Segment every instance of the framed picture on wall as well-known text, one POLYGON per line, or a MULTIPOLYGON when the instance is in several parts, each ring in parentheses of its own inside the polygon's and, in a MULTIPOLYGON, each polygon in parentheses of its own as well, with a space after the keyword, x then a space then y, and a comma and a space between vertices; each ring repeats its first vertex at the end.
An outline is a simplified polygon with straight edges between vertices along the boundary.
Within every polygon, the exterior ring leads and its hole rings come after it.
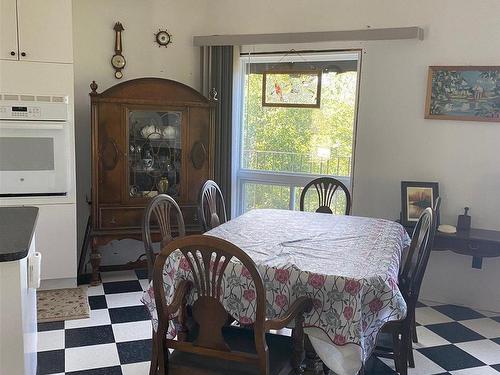
POLYGON ((426 182, 402 181, 401 184, 402 212, 401 219, 401 223, 403 226, 410 227, 415 226, 422 212, 428 207, 433 207, 435 201, 439 195, 439 187, 437 182, 426 182))
POLYGON ((500 66, 429 66, 425 118, 431 119, 477 121, 500 122, 500 66))

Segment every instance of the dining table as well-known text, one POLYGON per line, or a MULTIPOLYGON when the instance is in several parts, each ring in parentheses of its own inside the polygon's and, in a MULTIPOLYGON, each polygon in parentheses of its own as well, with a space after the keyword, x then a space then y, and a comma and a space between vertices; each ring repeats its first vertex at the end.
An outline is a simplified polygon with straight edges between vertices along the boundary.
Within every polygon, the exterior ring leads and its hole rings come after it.
MULTIPOLYGON (((253 209, 211 230, 205 234, 224 239, 238 246, 251 257, 262 277, 266 291, 266 317, 270 319, 279 318, 298 297, 307 296, 313 299, 313 310, 304 315, 304 331, 318 356, 326 366, 339 375, 355 375, 370 356, 375 346, 378 332, 386 322, 403 319, 406 315, 406 304, 398 286, 398 274, 403 251, 410 245, 410 239, 405 229, 398 223, 385 219, 274 209, 253 209)), ((225 270, 222 284, 223 306, 241 324, 251 324, 255 311, 255 292, 252 288, 249 272, 235 259, 225 270)), ((179 252, 171 255, 165 264, 163 275, 165 292, 168 301, 172 298, 175 285, 182 279, 189 278, 189 265, 179 252)), ((158 326, 152 286, 143 294, 142 300, 150 312, 154 330, 158 326)), ((176 326, 172 322, 168 334, 172 339, 176 334, 176 326)))

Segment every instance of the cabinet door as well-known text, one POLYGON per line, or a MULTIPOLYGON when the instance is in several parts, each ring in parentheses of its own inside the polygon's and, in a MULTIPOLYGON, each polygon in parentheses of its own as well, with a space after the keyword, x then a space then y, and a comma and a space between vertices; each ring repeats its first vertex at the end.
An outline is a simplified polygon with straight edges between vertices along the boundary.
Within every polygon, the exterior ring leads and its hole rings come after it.
POLYGON ((16 0, 0 0, 0 59, 18 60, 17 30, 16 0))
POLYGON ((58 205, 43 205, 39 206, 39 215, 36 230, 36 247, 38 252, 42 253, 42 263, 41 276, 42 280, 53 279, 65 279, 67 278, 76 279, 77 271, 76 227, 76 208, 74 204, 60 204, 58 205))
POLYGON ((183 146, 186 135, 187 113, 183 107, 176 108, 172 107, 168 108, 140 107, 128 107, 126 115, 127 120, 128 166, 126 171, 128 183, 124 200, 130 203, 138 203, 162 193, 168 194, 180 202, 186 200, 183 194, 186 178, 182 167, 183 163, 183 146))
POLYGON ((123 143, 124 135, 122 123, 122 116, 123 112, 120 104, 110 103, 100 103, 98 110, 98 121, 94 128, 95 131, 93 136, 97 136, 97 147, 94 156, 94 167, 97 174, 97 195, 99 204, 121 204, 121 192, 124 185, 123 168, 124 157, 126 149, 123 143))
POLYGON ((192 107, 190 110, 190 117, 188 142, 186 142, 186 149, 188 157, 187 166, 187 200, 190 202, 197 202, 199 192, 207 179, 213 179, 212 144, 212 130, 210 109, 207 107, 192 107))
POLYGON ((20 60, 33 61, 48 62, 71 63, 73 59, 72 38, 72 11, 71 0, 17 0, 18 6, 19 38, 19 46, 20 60))

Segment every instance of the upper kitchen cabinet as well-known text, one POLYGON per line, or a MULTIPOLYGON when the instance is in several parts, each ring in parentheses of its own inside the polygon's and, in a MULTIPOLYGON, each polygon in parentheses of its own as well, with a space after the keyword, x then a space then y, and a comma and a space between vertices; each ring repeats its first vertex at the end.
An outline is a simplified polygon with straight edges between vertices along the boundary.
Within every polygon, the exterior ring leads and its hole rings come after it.
POLYGON ((72 6, 71 0, 0 0, 1 8, 0 20, 1 24, 0 44, 1 50, 0 55, 1 59, 11 59, 25 61, 63 63, 72 63, 73 59, 72 36, 72 6))
POLYGON ((18 60, 17 24, 17 19, 16 0, 0 0, 0 59, 18 60))

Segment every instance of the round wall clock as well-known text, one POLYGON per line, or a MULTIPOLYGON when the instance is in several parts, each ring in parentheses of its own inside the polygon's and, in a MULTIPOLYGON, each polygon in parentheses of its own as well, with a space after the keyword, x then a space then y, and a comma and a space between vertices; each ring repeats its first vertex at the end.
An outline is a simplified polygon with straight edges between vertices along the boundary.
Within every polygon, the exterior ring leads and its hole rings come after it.
POLYGON ((126 63, 126 61, 122 54, 114 54, 111 60, 112 66, 116 69, 122 69, 125 67, 126 63))
POLYGON ((155 35, 155 41, 158 45, 160 47, 164 46, 165 47, 172 43, 172 36, 166 29, 164 30, 159 29, 159 31, 153 35, 155 35))

